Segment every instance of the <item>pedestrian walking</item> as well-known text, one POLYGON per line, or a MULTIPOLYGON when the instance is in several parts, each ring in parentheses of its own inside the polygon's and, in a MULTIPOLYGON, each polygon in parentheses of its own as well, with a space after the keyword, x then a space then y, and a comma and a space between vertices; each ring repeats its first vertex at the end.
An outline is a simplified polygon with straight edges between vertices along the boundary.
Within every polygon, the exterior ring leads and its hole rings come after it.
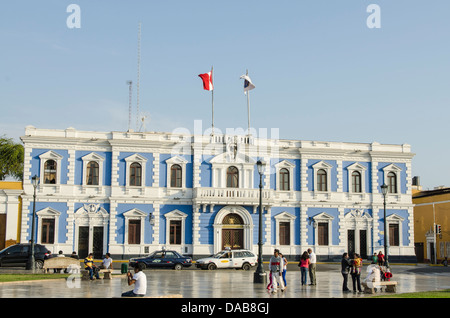
POLYGON ((285 289, 282 278, 282 275, 283 261, 279 254, 279 250, 275 248, 274 253, 269 262, 270 264, 270 274, 272 279, 271 290, 269 290, 273 293, 276 293, 279 285, 282 293, 285 289))
POLYGON ((354 257, 352 261, 351 273, 352 279, 353 289, 353 291, 355 294, 357 289, 360 292, 362 292, 361 284, 360 280, 362 264, 362 260, 358 254, 354 252, 354 257))
POLYGON ((316 284, 316 255, 312 250, 310 247, 308 250, 308 252, 310 260, 309 268, 310 284, 311 285, 315 286, 316 284))
POLYGON ((348 253, 343 253, 343 256, 341 262, 341 271, 343 278, 343 282, 342 291, 345 292, 350 292, 350 290, 348 287, 348 275, 350 271, 351 265, 351 261, 349 258, 348 253))
POLYGON ((310 260, 309 255, 307 251, 305 251, 302 255, 300 259, 300 261, 298 265, 300 267, 301 273, 301 280, 302 286, 307 284, 307 275, 310 263, 310 260))
POLYGON ((385 261, 383 253, 380 251, 379 250, 378 257, 377 261, 379 266, 384 266, 384 261, 385 261))
POLYGON ((287 287, 286 274, 287 270, 287 266, 288 262, 286 258, 287 257, 283 257, 285 256, 280 252, 279 254, 283 261, 283 266, 282 277, 285 289, 287 287))

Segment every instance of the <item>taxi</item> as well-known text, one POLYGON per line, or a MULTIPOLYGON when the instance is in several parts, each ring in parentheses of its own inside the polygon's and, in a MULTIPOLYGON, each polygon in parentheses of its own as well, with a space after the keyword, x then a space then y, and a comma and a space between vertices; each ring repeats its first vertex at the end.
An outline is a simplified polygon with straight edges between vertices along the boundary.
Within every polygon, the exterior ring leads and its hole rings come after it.
POLYGON ((224 250, 210 257, 200 259, 196 261, 195 266, 198 268, 211 270, 229 268, 227 269, 233 268, 238 269, 249 270, 257 264, 257 256, 252 252, 248 250, 243 250, 224 250))

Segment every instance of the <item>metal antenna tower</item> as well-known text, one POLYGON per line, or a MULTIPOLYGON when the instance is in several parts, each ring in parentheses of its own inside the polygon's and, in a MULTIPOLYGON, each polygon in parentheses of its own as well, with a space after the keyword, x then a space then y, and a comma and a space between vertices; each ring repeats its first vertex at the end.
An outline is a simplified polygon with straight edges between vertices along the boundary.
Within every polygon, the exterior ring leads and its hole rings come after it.
POLYGON ((140 102, 139 97, 140 97, 139 93, 140 85, 140 60, 141 54, 140 49, 141 43, 141 22, 139 22, 138 41, 138 50, 137 77, 137 101, 136 120, 136 129, 138 132, 139 124, 139 110, 140 102))
POLYGON ((129 112, 128 127, 128 131, 130 131, 131 127, 132 108, 132 81, 130 80, 131 81, 127 81, 127 85, 129 85, 129 112))

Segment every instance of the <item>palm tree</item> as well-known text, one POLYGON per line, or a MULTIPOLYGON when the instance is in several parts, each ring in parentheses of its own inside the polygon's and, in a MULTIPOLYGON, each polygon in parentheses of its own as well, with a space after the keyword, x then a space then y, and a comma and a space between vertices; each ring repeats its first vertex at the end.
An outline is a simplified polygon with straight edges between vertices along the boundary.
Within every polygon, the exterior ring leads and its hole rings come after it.
POLYGON ((0 180, 5 180, 6 177, 9 176, 22 181, 23 179, 24 148, 23 145, 14 142, 13 139, 2 136, 0 139, 0 180))

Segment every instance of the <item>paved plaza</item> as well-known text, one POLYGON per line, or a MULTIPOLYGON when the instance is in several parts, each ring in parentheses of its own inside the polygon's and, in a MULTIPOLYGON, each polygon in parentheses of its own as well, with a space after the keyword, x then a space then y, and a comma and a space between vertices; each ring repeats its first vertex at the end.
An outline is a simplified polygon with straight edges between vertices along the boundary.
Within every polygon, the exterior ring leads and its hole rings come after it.
MULTIPOLYGON (((255 299, 284 298, 364 298, 372 296, 362 293, 345 293, 341 292, 342 280, 339 264, 318 264, 317 286, 301 286, 300 279, 300 272, 296 264, 291 264, 288 269, 287 276, 287 289, 284 293, 271 294, 266 290, 265 285, 253 283, 253 277, 254 269, 249 271, 235 270, 221 270, 209 271, 192 268, 179 271, 171 270, 143 270, 147 277, 147 297, 165 297, 173 295, 180 295, 184 298, 217 298, 228 299, 251 298, 255 299)), ((116 275, 110 280, 83 281, 75 277, 68 279, 45 280, 15 283, 0 283, 0 298, 115 298, 120 297, 122 293, 131 289, 127 284, 125 275, 116 275)), ((398 282, 397 293, 439 290, 450 288, 450 271, 449 267, 422 265, 392 265, 393 279, 398 282)), ((366 276, 365 267, 361 279, 366 276)), ((351 278, 348 287, 352 288, 351 278)), ((0 273, 7 271, 1 268, 0 273)))

